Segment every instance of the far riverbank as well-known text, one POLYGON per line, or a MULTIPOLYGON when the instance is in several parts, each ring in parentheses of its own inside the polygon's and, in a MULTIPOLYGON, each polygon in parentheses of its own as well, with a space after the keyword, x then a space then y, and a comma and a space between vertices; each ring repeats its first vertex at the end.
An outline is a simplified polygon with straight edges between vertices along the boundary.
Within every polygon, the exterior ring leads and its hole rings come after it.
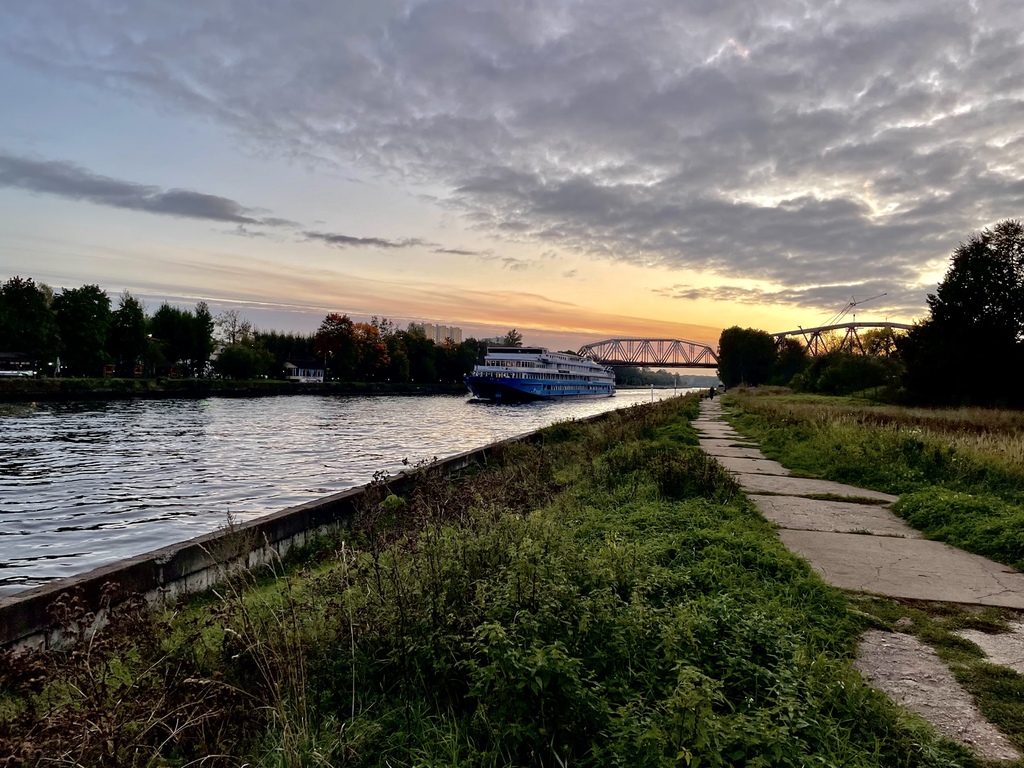
POLYGON ((134 379, 112 378, 108 379, 46 378, 42 379, 0 379, 0 402, 65 402, 87 400, 99 401, 110 400, 228 397, 257 397, 291 395, 461 395, 468 393, 464 384, 385 382, 329 382, 322 384, 311 384, 274 380, 255 380, 239 381, 219 379, 134 379))

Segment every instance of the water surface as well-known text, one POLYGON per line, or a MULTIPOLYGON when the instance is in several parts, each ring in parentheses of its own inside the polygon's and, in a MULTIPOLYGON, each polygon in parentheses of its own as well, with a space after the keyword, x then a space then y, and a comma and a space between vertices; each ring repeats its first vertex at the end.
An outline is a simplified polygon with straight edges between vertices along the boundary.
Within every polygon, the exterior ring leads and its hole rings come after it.
MULTIPOLYGON (((248 399, 162 400, 0 405, 0 594, 8 594, 212 531, 232 518, 241 522, 370 481, 375 470, 399 471, 403 463, 440 458, 567 419, 578 418, 652 399, 650 391, 632 390, 605 399, 493 405, 450 396, 301 396, 248 399)), ((673 394, 668 390, 655 392, 656 398, 673 394)))

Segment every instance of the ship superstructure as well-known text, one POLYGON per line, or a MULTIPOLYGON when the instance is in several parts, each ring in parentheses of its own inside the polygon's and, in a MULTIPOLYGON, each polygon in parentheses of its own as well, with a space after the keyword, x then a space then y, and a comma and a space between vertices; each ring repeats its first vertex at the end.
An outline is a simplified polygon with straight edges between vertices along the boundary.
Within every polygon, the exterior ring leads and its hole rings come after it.
POLYGON ((568 352, 553 352, 541 347, 513 347, 499 346, 488 348, 484 363, 476 366, 471 374, 465 377, 466 384, 475 396, 482 399, 507 402, 570 398, 607 397, 615 394, 614 375, 611 369, 568 352))

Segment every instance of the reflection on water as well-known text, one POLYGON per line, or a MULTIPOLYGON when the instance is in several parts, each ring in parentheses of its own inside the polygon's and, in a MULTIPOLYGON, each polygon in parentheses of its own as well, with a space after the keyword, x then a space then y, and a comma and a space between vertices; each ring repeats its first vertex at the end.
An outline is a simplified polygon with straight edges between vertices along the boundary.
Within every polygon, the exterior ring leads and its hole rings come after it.
POLYGON ((163 400, 92 403, 0 405, 0 594, 9 593, 205 533, 224 525, 228 517, 245 520, 370 481, 375 470, 398 471, 403 462, 443 457, 568 418, 578 418, 652 399, 649 391, 630 391, 608 399, 497 406, 449 396, 405 397, 277 397, 254 399, 163 400))

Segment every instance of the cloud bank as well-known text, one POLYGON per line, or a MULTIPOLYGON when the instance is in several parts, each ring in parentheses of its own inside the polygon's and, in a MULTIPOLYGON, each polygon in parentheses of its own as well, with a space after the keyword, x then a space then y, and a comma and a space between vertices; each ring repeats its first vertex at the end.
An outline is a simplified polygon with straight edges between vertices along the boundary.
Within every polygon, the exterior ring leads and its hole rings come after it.
POLYGON ((90 202, 94 204, 161 215, 235 223, 242 225, 291 226, 295 223, 280 218, 252 216, 253 211, 228 198, 189 190, 175 189, 165 190, 158 187, 98 175, 70 162, 37 160, 0 153, 0 187, 16 188, 31 192, 90 202))
MULTIPOLYGON (((9 6, 0 53, 43 71, 134 94, 140 99, 212 119, 276 151, 347 165, 356 163, 392 178, 444 190, 443 200, 482 233, 634 264, 702 270, 781 286, 765 294, 719 291, 720 300, 811 303, 878 287, 896 297, 889 308, 910 311, 926 290, 919 283, 971 232, 1024 209, 1024 5, 1006 0, 970 4, 952 0, 855 0, 839 4, 727 0, 550 0, 541 4, 527 0, 354 0, 294 7, 266 0, 124 4, 75 0, 37 0, 9 6)), ((129 188, 61 166, 31 175, 24 188, 112 200, 108 204, 247 223, 249 214, 233 201, 190 193, 129 188)), ((405 247, 390 240, 306 233, 336 246, 405 247)))
POLYGON ((398 249, 434 245, 418 238, 409 238, 394 240, 378 237, 359 237, 336 233, 328 233, 312 231, 307 231, 302 233, 305 238, 309 240, 320 241, 328 245, 343 248, 360 246, 384 249, 398 249))

